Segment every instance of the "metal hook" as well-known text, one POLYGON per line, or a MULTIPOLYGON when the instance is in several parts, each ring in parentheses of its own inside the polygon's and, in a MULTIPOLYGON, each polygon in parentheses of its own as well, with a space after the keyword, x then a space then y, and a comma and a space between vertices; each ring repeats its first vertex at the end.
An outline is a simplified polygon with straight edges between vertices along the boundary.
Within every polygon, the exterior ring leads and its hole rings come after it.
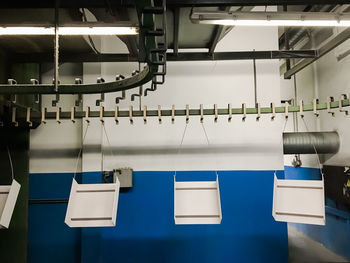
MULTIPOLYGON (((56 107, 60 100, 60 94, 58 93, 56 93, 56 96, 55 100, 52 100, 52 107, 56 107)), ((52 82, 52 84, 56 85, 55 83, 55 79, 53 79, 52 82)), ((60 85, 60 80, 59 81, 58 79, 57 84, 60 85)))
POLYGON ((86 108, 85 117, 85 121, 88 123, 86 124, 90 124, 89 115, 90 111, 90 107, 87 106, 86 108))
POLYGON ((75 123, 75 109, 74 105, 71 109, 71 119, 72 123, 75 123))
POLYGON ((319 100, 317 99, 313 99, 313 112, 316 117, 319 117, 319 112, 317 110, 317 105, 319 102, 319 100))
POLYGON ((119 108, 118 106, 115 106, 115 117, 114 115, 116 124, 119 124, 118 116, 119 108))
POLYGON ((303 108, 304 102, 303 104, 303 100, 300 100, 299 105, 299 110, 301 119, 302 118, 304 118, 303 108))
MULTIPOLYGON (((117 104, 119 104, 120 100, 125 100, 126 96, 126 93, 124 89, 122 92, 122 97, 116 97, 115 102, 117 104)), ((116 75, 116 81, 120 81, 126 78, 122 75, 116 75)))
MULTIPOLYGON (((17 83, 18 82, 14 79, 8 79, 8 84, 11 85, 16 85, 17 83)), ((12 103, 16 103, 17 99, 17 95, 15 94, 13 95, 11 95, 11 99, 12 103)))
POLYGON ((331 103, 334 102, 334 97, 331 96, 327 98, 327 112, 333 116, 331 117, 335 117, 335 112, 331 111, 331 103))
POLYGON ((215 117, 214 118, 214 122, 217 123, 218 117, 218 109, 217 104, 214 104, 214 113, 215 117))
POLYGON ((45 119, 46 113, 46 108, 44 107, 42 107, 41 114, 41 123, 46 124, 47 123, 45 119))
POLYGON ((349 114, 348 110, 343 110, 342 106, 342 102, 343 98, 345 100, 347 99, 347 95, 346 94, 342 94, 341 96, 340 94, 339 103, 339 110, 340 112, 344 112, 346 116, 347 115, 349 114))
MULTIPOLYGON (((101 102, 104 102, 105 98, 105 94, 103 93, 101 93, 100 98, 101 99, 97 99, 96 102, 96 106, 100 106, 101 102)), ((97 83, 104 83, 105 81, 102 77, 98 77, 100 78, 97 78, 97 83)))
POLYGON ((27 107, 26 122, 27 124, 28 122, 28 126, 31 127, 33 126, 33 124, 30 120, 31 108, 29 107, 27 107))
MULTIPOLYGON (((36 104, 40 103, 40 96, 39 94, 35 94, 34 97, 34 101, 36 104)), ((39 83, 40 82, 36 79, 30 79, 30 82, 34 85, 38 85, 39 83)))
POLYGON ((189 106, 190 105, 186 104, 186 124, 190 123, 189 122, 189 106))
POLYGON ((243 123, 246 119, 246 105, 244 102, 242 105, 242 111, 243 115, 242 119, 243 123))
POLYGON ((147 124, 147 106, 144 106, 143 115, 144 124, 147 124))
POLYGON ((175 106, 173 103, 171 113, 171 121, 173 125, 175 122, 175 106))
POLYGON ((100 106, 100 113, 99 118, 102 124, 104 124, 104 118, 103 120, 104 110, 104 106, 100 106))
POLYGON ((203 123, 204 118, 203 114, 204 116, 203 109, 203 104, 200 104, 200 122, 203 123))
POLYGON ((133 124, 133 106, 130 106, 129 109, 129 118, 130 124, 133 124))
POLYGON ((229 112, 228 122, 231 122, 232 120, 232 105, 230 104, 228 104, 228 114, 229 112))
POLYGON ((256 103, 257 113, 256 121, 259 121, 261 117, 261 110, 260 103, 256 103))
POLYGON ((270 104, 272 114, 271 119, 273 121, 275 119, 276 115, 275 105, 273 102, 271 103, 270 104))
POLYGON ((61 107, 57 107, 56 114, 56 120, 59 125, 61 123, 60 119, 61 107))
MULTIPOLYGON (((78 107, 79 107, 82 102, 83 97, 82 94, 78 94, 78 97, 76 101, 75 99, 75 106, 78 107)), ((75 78, 75 83, 76 85, 80 85, 84 82, 81 81, 83 80, 79 78, 75 78)))
POLYGON ((13 107, 12 110, 12 122, 16 128, 17 126, 18 128, 18 122, 16 120, 16 107, 13 107))
POLYGON ((158 120, 160 125, 162 123, 162 119, 161 116, 162 118, 161 111, 161 107, 162 106, 158 105, 158 120))
POLYGON ((287 120, 288 119, 288 115, 289 103, 287 102, 285 102, 285 119, 287 120))

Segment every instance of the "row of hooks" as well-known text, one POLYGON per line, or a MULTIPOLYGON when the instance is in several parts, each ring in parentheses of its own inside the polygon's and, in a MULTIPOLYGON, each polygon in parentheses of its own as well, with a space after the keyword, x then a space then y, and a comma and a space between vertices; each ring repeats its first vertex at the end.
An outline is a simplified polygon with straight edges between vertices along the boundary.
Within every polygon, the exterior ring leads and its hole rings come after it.
MULTIPOLYGON (((349 111, 343 108, 343 100, 347 100, 348 98, 346 94, 342 94, 339 99, 338 106, 339 111, 349 116, 349 111)), ((335 101, 333 97, 328 97, 327 102, 327 112, 334 117, 336 113, 332 110, 331 103, 335 101)), ((320 116, 317 106, 319 103, 319 99, 313 99, 312 108, 313 106, 313 113, 316 118, 320 116)), ((26 122, 30 128, 34 125, 31 119, 31 109, 29 106, 26 111, 26 122)), ((274 103, 270 103, 271 121, 275 120, 276 116, 276 108, 274 103)), ((247 117, 247 110, 246 103, 243 103, 241 109, 242 119, 243 123, 247 117)), ((262 115, 260 103, 256 103, 256 121, 259 121, 262 115)), ((299 114, 301 118, 304 118, 304 104, 303 100, 299 100, 299 114)), ((71 107, 70 119, 74 124, 76 121, 76 107, 71 107)), ((12 122, 15 126, 19 126, 16 118, 16 107, 12 107, 12 122)), ((47 110, 44 106, 41 111, 41 122, 46 125, 46 118, 47 110)), ((61 107, 56 107, 56 119, 57 123, 61 123, 61 107)), ((90 123, 90 107, 86 107, 84 120, 88 123, 90 123)), ((104 106, 100 106, 99 111, 99 118, 102 124, 104 122, 104 106)), ((159 124, 162 124, 162 113, 161 106, 158 104, 157 113, 159 124)), ((116 124, 119 124, 119 107, 115 106, 114 117, 116 124)), ((219 111, 216 103, 214 106, 214 122, 218 122, 219 111)), ((287 101, 284 106, 284 114, 286 120, 289 116, 289 104, 287 101)), ((186 123, 189 123, 190 111, 189 106, 187 103, 185 110, 186 123)), ((147 124, 147 106, 144 106, 142 113, 144 124, 147 124)), ((200 122, 203 123, 204 119, 204 113, 203 104, 200 104, 199 113, 200 111, 200 122)), ((233 113, 232 112, 232 105, 228 103, 228 121, 231 122, 233 113)), ((129 105, 129 115, 128 115, 130 123, 133 124, 133 107, 129 105)), ((171 112, 171 122, 175 123, 175 105, 172 105, 171 112)))

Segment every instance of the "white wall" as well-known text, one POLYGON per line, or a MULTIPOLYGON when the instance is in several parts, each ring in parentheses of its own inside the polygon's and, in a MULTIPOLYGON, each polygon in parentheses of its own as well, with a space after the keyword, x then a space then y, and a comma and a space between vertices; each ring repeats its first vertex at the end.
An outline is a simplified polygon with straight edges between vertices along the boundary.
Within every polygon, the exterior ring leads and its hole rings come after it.
MULTIPOLYGON (((275 122, 270 121, 270 116, 263 116, 258 123, 251 114, 243 124, 240 116, 235 116, 230 124, 225 116, 219 117, 218 123, 214 123, 213 116, 205 116, 204 125, 210 141, 210 147, 208 147, 203 129, 199 121, 199 117, 191 117, 188 125, 183 144, 182 154, 177 154, 185 126, 185 119, 177 116, 175 124, 171 124, 169 117, 163 119, 163 123, 159 126, 157 118, 149 118, 146 126, 141 118, 135 118, 134 125, 130 125, 127 118, 121 119, 120 124, 116 125, 113 119, 105 119, 105 127, 112 147, 109 146, 98 120, 94 120, 89 128, 87 137, 85 141, 83 167, 84 171, 101 170, 101 155, 97 146, 102 140, 105 154, 104 165, 104 170, 124 166, 129 166, 136 170, 206 170, 210 169, 227 170, 231 169, 258 170, 283 169, 281 127, 280 117, 275 122), (111 148, 114 152, 115 158, 110 152, 111 148)), ((233 107, 240 107, 244 101, 249 108, 254 105, 253 61, 214 61, 212 62, 169 62, 165 85, 159 86, 158 90, 142 98, 142 104, 147 105, 148 109, 155 109, 159 104, 164 109, 170 109, 173 103, 179 109, 184 108, 187 103, 192 108, 199 108, 199 103, 211 108, 215 102, 220 107, 227 107, 228 103, 232 103, 233 107)), ((231 50, 273 50, 278 49, 277 28, 235 28, 219 43, 217 51, 231 50)), ((279 106, 280 100, 279 65, 277 60, 263 60, 257 62, 258 101, 265 107, 272 102, 279 106)), ((132 71, 138 67, 136 63, 102 63, 100 70, 87 62, 84 66, 84 82, 94 81, 99 73, 108 81, 113 79, 116 74, 130 75, 132 71)), ((121 93, 107 94, 104 105, 106 110, 113 110, 115 106, 114 99, 121 93)), ((120 52, 116 43, 111 44, 105 38, 102 42, 103 52, 120 52)), ((138 89, 127 92, 127 101, 120 103, 120 109, 126 109, 131 104, 137 110, 138 102, 130 102, 130 95, 138 89)), ((98 95, 84 96, 84 105, 94 105, 98 95)))
MULTIPOLYGON (((336 60, 338 55, 350 49, 350 42, 349 40, 344 43, 318 60, 314 63, 296 74, 297 84, 297 100, 304 99, 304 103, 312 103, 313 98, 318 98, 322 102, 326 102, 328 96, 333 96, 337 101, 340 95, 344 93, 350 95, 349 73, 350 63, 350 58, 349 56, 340 61, 336 60)), ((335 165, 344 166, 349 165, 350 159, 350 136, 348 129, 350 122, 349 116, 345 116, 345 114, 335 110, 336 114, 334 118, 325 111, 320 112, 320 118, 315 118, 312 112, 306 114, 305 121, 307 126, 310 131, 337 131, 340 136, 341 145, 338 154, 326 155, 321 157, 321 161, 327 165, 335 165)), ((283 99, 287 99, 294 98, 294 87, 293 78, 290 80, 284 80, 282 75, 281 80, 281 93, 283 99)), ((305 167, 318 167, 317 159, 315 155, 302 155, 301 158, 305 167)), ((306 131, 305 126, 302 120, 298 116, 298 127, 299 131, 306 131)), ((291 165, 292 156, 285 156, 285 165, 291 165)), ((287 127, 287 131, 293 131, 293 125, 291 121, 287 127)), ((337 29, 334 34, 338 34, 337 29)))
MULTIPOLYGON (((47 124, 41 124, 38 128, 31 130, 30 137, 30 173, 71 172, 75 170, 78 152, 77 149, 81 147, 81 120, 77 120, 74 124, 69 120, 62 121, 60 125, 54 120, 47 120, 47 124)), ((82 78, 82 66, 78 64, 67 63, 60 66, 60 75, 59 79, 62 84, 74 83, 74 79, 78 77, 82 78)), ((67 95, 61 95, 58 106, 62 108, 62 111, 70 111, 71 107, 75 105, 75 100, 77 96, 67 95)), ((44 64, 42 67, 42 83, 52 83, 53 75, 53 71, 50 66, 44 64)), ((44 95, 42 98, 42 106, 47 108, 47 111, 55 111, 57 107, 52 107, 52 100, 55 99, 55 95, 44 95)), ((78 172, 81 172, 81 160, 78 164, 78 172)))

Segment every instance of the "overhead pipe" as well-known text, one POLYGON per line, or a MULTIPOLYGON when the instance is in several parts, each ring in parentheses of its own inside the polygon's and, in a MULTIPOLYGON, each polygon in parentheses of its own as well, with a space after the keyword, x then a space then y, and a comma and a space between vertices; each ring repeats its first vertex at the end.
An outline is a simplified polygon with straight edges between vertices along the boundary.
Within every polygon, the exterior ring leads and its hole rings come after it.
POLYGON ((332 154, 337 153, 340 147, 340 141, 339 136, 337 132, 333 131, 334 132, 301 132, 283 133, 283 148, 284 154, 316 154, 316 152, 319 154, 332 154))

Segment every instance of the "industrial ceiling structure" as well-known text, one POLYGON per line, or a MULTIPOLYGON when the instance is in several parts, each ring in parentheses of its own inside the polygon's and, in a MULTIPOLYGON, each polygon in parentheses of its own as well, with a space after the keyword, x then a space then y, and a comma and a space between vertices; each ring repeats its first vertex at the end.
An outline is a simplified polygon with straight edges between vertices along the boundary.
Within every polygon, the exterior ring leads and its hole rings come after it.
MULTIPOLYGON (((23 63, 39 65, 43 63, 51 63, 55 73, 52 83, 39 83, 34 75, 24 82, 10 78, 7 84, 0 84, 0 93, 6 101, 25 109, 28 105, 17 105, 16 96, 22 94, 32 94, 36 99, 41 94, 56 94, 58 102, 60 94, 84 94, 101 93, 101 101, 105 93, 126 90, 138 87, 151 81, 151 88, 141 91, 137 96, 145 96, 166 81, 166 61, 191 61, 281 59, 281 72, 285 78, 289 78, 348 39, 350 35, 348 27, 335 37, 330 39, 331 28, 327 25, 319 27, 320 23, 327 23, 326 19, 333 18, 333 23, 346 23, 348 19, 345 15, 349 8, 346 1, 328 1, 324 0, 300 1, 199 1, 152 1, 148 0, 138 1, 62 1, 37 1, 33 3, 20 3, 16 1, 2 1, 0 21, 4 30, 21 26, 25 28, 22 32, 28 32, 28 26, 52 28, 52 34, 14 34, 4 33, 0 40, 0 45, 3 59, 9 67, 23 63), (241 19, 243 13, 251 19, 265 13, 268 22, 276 15, 282 17, 287 14, 290 20, 294 19, 293 26, 281 26, 286 20, 280 25, 279 50, 256 51, 252 50, 220 52, 215 51, 217 45, 233 27, 232 22, 241 19), (67 62, 129 62, 131 61, 143 63, 143 68, 136 69, 131 76, 121 76, 116 72, 117 77, 115 82, 106 82, 101 78, 95 83, 83 83, 77 78, 76 83, 66 84, 59 84, 59 64, 67 62), (94 33, 62 34, 58 32, 73 26, 90 28, 94 27, 125 26, 125 24, 133 26, 139 31, 135 34, 117 35, 125 44, 129 53, 104 53, 95 46, 93 37, 94 33), (233 17, 230 23, 204 22, 207 15, 233 17), (315 27, 306 27, 295 25, 295 21, 307 21, 316 20, 315 27), (277 12, 266 13, 269 6, 277 6, 277 12), (259 12, 253 12, 258 5, 264 9, 259 12)), ((33 119, 40 116, 40 107, 31 107, 33 119)), ((337 102, 331 107, 346 106, 348 102, 345 97, 340 106, 337 102)), ((18 116, 25 118, 26 111, 19 110, 18 116)), ((258 112, 258 108, 251 111, 258 112)))

